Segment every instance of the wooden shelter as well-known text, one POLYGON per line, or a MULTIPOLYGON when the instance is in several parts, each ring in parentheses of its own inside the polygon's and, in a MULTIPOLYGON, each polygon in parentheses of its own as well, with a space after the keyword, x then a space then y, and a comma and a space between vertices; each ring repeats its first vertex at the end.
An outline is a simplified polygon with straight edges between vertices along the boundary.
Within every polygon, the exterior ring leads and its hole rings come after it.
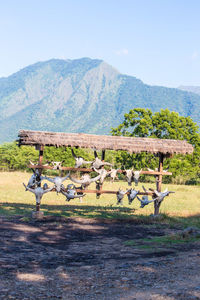
POLYGON ((180 154, 191 154, 193 151, 193 147, 185 141, 180 140, 164 139, 142 138, 131 137, 115 136, 96 135, 79 133, 63 133, 39 131, 21 130, 19 133, 19 146, 23 145, 40 146, 54 146, 58 147, 63 146, 67 146, 85 148, 90 148, 100 150, 124 150, 133 153, 147 152, 156 154, 161 153, 165 155, 180 154))
MULTIPOLYGON (((89 148, 103 151, 108 150, 123 150, 132 153, 148 152, 149 153, 156 154, 159 158, 158 171, 142 171, 141 174, 155 175, 157 178, 157 190, 161 192, 162 176, 173 174, 169 172, 163 171, 163 161, 165 157, 170 157, 174 154, 190 154, 194 151, 192 145, 183 140, 161 139, 114 136, 97 135, 78 133, 67 133, 24 130, 20 130, 19 135, 19 146, 24 145, 28 145, 35 146, 38 151, 39 149, 39 160, 38 165, 30 166, 30 168, 45 169, 52 169, 52 167, 42 165, 43 151, 45 146, 50 146, 61 147, 59 146, 72 147, 89 148)), ((98 194, 105 193, 116 193, 116 191, 88 190, 84 192, 93 192, 98 194)), ((67 167, 61 167, 61 170, 70 170, 77 171, 77 168, 67 167)), ((78 171, 90 172, 93 169, 79 168, 78 171)), ((159 211, 159 207, 156 209, 156 201, 154 202, 155 210, 159 211)), ((119 172, 123 173, 125 171, 121 170, 119 172)), ((139 193, 143 195, 147 193, 139 193)))

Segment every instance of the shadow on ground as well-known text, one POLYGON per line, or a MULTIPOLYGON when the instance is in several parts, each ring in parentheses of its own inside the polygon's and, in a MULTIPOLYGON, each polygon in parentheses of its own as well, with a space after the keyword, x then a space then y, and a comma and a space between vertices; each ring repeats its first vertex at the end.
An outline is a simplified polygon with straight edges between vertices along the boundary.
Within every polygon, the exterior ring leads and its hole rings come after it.
MULTIPOLYGON (((156 278, 165 285, 166 279, 166 265, 176 262, 176 257, 179 253, 193 249, 199 249, 199 245, 182 245, 178 247, 149 247, 148 249, 127 245, 127 241, 136 241, 148 238, 163 236, 180 229, 180 224, 171 226, 173 219, 166 223, 166 217, 160 220, 142 216, 129 216, 134 212, 130 209, 115 207, 83 206, 42 206, 43 211, 48 210, 48 214, 42 221, 35 221, 29 218, 34 206, 22 204, 1 204, 0 209, 2 216, 0 220, 0 275, 1 299, 8 299, 8 295, 16 299, 134 299, 133 293, 131 298, 119 298, 135 287, 135 292, 143 292, 145 286, 148 290, 154 286, 156 278), (158 274, 165 265, 162 276, 158 274), (94 211, 96 218, 84 218, 87 217, 94 217, 94 211)), ((180 293, 175 299, 187 299, 180 293)), ((174 292, 170 296, 170 291, 167 299, 174 299, 174 292)), ((158 298, 151 299, 161 299, 159 290, 157 290, 158 298)), ((188 289, 186 297, 190 297, 190 289, 188 289)))

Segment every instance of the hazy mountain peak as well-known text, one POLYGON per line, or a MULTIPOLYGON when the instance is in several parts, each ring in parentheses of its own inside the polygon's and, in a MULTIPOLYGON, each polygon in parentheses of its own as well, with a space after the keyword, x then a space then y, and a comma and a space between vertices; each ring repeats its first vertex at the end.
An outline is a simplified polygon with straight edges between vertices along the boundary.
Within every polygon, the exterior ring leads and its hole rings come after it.
POLYGON ((199 95, 200 95, 200 86, 179 86, 178 89, 182 89, 181 90, 190 92, 195 93, 199 95))
POLYGON ((121 74, 114 68, 102 60, 89 58, 88 57, 73 60, 69 59, 53 59, 46 61, 33 64, 6 78, 0 78, 0 142, 12 140, 16 139, 19 129, 45 130, 53 131, 74 132, 80 132, 102 134, 108 134, 112 128, 122 122, 124 114, 136 107, 142 107, 151 109, 153 111, 158 111, 162 108, 167 108, 178 112, 184 116, 190 115, 197 122, 199 122, 199 116, 200 96, 190 93, 174 89, 146 85, 140 80, 134 77, 121 74))

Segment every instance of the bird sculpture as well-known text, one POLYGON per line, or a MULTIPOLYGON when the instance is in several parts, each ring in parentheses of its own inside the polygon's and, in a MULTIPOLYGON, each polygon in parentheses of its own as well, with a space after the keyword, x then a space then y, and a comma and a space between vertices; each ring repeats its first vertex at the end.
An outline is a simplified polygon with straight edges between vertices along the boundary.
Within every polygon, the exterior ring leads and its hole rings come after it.
POLYGON ((80 178, 82 179, 77 179, 70 176, 69 177, 72 182, 77 183, 82 185, 80 186, 84 189, 89 186, 92 182, 95 182, 100 179, 100 175, 99 175, 94 178, 92 178, 88 175, 90 174, 85 174, 80 178))
POLYGON ((119 187, 119 189, 116 195, 117 195, 117 204, 120 205, 118 204, 122 205, 121 204, 123 205, 123 201, 122 201, 125 195, 128 191, 128 190, 125 191, 120 189, 119 187))
POLYGON ((78 158, 71 147, 71 150, 72 154, 75 159, 75 168, 79 168, 80 167, 84 164, 91 164, 92 162, 93 161, 88 161, 84 160, 84 158, 79 156, 78 158))
POLYGON ((54 185, 54 186, 57 192, 57 193, 61 192, 61 191, 64 187, 62 183, 67 179, 68 179, 70 175, 69 174, 71 173, 69 173, 64 177, 60 177, 58 176, 54 178, 46 177, 45 175, 44 179, 45 179, 55 184, 54 185))
POLYGON ((23 183, 24 186, 26 190, 27 190, 35 194, 36 202, 38 204, 40 204, 42 198, 44 194, 49 192, 55 187, 48 188, 48 185, 46 184, 43 185, 43 187, 36 187, 35 189, 31 188, 30 188, 23 183))
POLYGON ((85 196, 87 194, 77 194, 75 185, 71 184, 70 183, 67 187, 67 190, 66 191, 62 190, 61 191, 62 194, 66 196, 66 201, 69 201, 76 198, 80 198, 79 199, 85 196))
POLYGON ((132 189, 129 189, 127 194, 129 203, 129 206, 131 204, 138 194, 139 193, 139 189, 138 191, 131 188, 132 189))
POLYGON ((155 199, 151 200, 148 200, 148 196, 146 195, 141 197, 143 198, 141 200, 137 195, 137 199, 140 201, 141 205, 140 208, 142 208, 147 205, 150 204, 150 203, 155 201, 155 199))

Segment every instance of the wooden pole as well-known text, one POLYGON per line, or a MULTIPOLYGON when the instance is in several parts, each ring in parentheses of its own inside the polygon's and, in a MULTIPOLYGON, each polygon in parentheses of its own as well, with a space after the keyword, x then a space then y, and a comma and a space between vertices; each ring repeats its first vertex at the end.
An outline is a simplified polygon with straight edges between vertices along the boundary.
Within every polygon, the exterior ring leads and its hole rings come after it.
MULTIPOLYGON (((39 150, 39 154, 38 165, 41 166, 42 166, 43 156, 44 146, 40 145, 37 145, 36 148, 36 150, 39 150)), ((36 203, 36 212, 40 212, 40 204, 38 203, 36 203)), ((42 169, 42 168, 37 169, 39 170, 39 173, 41 177, 42 169)), ((41 186, 41 183, 39 183, 38 186, 41 186)))
MULTIPOLYGON (((66 167, 62 167, 59 169, 66 171, 73 171, 78 172, 76 171, 88 173, 93 171, 93 169, 86 168, 82 168, 66 167)), ((158 171, 153 171, 153 170, 151 171, 141 171, 140 175, 141 174, 152 175, 156 176, 157 175, 169 176, 173 174, 170 172, 163 171, 162 173, 158 171)), ((40 165, 28 165, 29 168, 36 169, 49 169, 53 170, 53 168, 52 166, 40 165)), ((125 175, 125 171, 123 170, 118 170, 118 173, 124 173, 125 175)))
MULTIPOLYGON (((103 182, 102 185, 101 183, 97 184, 96 189, 100 191, 97 193, 96 194, 96 198, 99 199, 101 195, 103 186, 103 182)), ((102 150, 102 155, 101 159, 104 163, 105 157, 105 150, 102 150)), ((104 166, 101 167, 104 168, 104 166)))
MULTIPOLYGON (((161 192, 162 178, 163 174, 162 176, 163 168, 164 154, 160 153, 159 154, 159 162, 158 171, 162 174, 160 174, 157 176, 156 177, 157 182, 156 183, 156 187, 158 192, 161 192)), ((159 214, 159 210, 161 203, 156 200, 154 203, 154 215, 158 215, 159 214)))
POLYGON ((42 165, 43 158, 44 146, 40 146, 39 149, 39 165, 42 165))
POLYGON ((40 204, 38 203, 36 203, 36 212, 39 212, 40 210, 40 204))

